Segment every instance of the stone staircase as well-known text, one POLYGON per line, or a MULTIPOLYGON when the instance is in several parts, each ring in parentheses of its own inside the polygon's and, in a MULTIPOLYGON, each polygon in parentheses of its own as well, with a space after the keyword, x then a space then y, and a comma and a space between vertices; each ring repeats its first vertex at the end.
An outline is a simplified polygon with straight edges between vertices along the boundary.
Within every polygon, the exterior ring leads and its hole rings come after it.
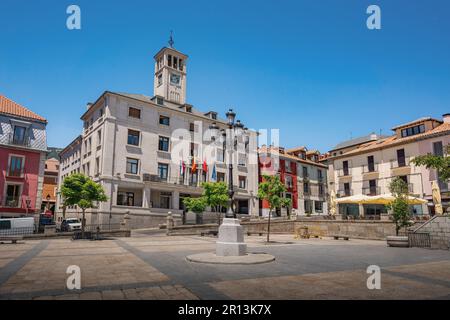
POLYGON ((413 233, 428 233, 430 236, 431 245, 431 249, 437 249, 450 250, 450 215, 441 215, 439 216, 435 216, 414 230, 413 229, 413 233))

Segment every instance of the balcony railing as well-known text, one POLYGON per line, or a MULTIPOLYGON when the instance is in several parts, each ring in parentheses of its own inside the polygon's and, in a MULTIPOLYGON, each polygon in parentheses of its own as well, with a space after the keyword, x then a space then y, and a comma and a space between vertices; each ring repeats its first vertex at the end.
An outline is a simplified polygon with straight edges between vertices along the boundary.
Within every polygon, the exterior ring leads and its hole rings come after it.
POLYGON ((352 196, 353 194, 353 190, 338 190, 337 192, 337 196, 340 197, 345 197, 352 196))
POLYGON ((378 172, 379 168, 378 167, 378 163, 373 163, 375 164, 369 165, 367 164, 362 166, 362 171, 363 173, 367 173, 378 172))
POLYGON ((351 168, 347 168, 349 169, 339 169, 337 170, 338 176, 339 177, 343 177, 352 175, 351 174, 351 168))
POLYGON ((187 175, 183 177, 184 176, 170 176, 162 177, 158 175, 148 174, 143 174, 143 181, 148 182, 155 182, 169 184, 177 185, 181 185, 195 187, 200 187, 202 181, 203 183, 203 177, 198 177, 198 179, 196 180, 192 180, 191 176, 187 175))
POLYGON ((8 144, 12 145, 19 146, 29 147, 31 144, 31 140, 29 136, 26 136, 21 139, 17 136, 12 133, 11 132, 8 136, 8 144))
POLYGON ((362 194, 369 196, 381 195, 381 188, 379 187, 363 187, 362 190, 362 194))
POLYGON ((401 158, 400 161, 398 159, 394 159, 390 160, 391 168, 392 169, 394 169, 404 167, 409 167, 410 165, 410 158, 405 158, 402 160, 401 158))

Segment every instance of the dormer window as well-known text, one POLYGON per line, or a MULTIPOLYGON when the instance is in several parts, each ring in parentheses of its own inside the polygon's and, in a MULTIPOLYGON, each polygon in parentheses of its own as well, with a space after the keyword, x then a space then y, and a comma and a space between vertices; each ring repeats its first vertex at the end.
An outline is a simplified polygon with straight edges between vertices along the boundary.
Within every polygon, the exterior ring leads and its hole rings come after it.
POLYGON ((186 112, 192 113, 192 107, 190 106, 186 106, 186 112))
POLYGON ((419 125, 407 128, 401 130, 401 135, 402 137, 406 137, 415 135, 426 132, 425 131, 425 127, 424 123, 419 125))
POLYGON ((25 141, 25 136, 26 128, 21 126, 16 126, 14 127, 13 138, 13 144, 19 145, 23 145, 25 141))

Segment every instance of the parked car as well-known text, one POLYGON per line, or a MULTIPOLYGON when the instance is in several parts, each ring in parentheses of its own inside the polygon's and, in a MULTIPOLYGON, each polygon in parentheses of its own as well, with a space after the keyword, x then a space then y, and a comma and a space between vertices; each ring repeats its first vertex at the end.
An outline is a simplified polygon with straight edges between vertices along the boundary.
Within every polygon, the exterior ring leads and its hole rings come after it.
POLYGON ((67 218, 69 219, 65 219, 61 222, 60 229, 61 232, 71 232, 81 230, 81 222, 76 218, 67 218))
POLYGON ((10 236, 18 235, 33 234, 35 229, 35 219, 31 217, 25 218, 14 218, 0 219, 0 236, 5 236, 12 235, 10 236))

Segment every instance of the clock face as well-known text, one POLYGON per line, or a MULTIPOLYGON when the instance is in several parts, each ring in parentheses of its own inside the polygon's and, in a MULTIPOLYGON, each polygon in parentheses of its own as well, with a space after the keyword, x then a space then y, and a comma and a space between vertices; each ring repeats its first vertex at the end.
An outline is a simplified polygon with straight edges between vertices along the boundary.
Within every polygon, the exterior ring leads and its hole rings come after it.
POLYGON ((170 77, 170 82, 171 84, 179 86, 180 84, 180 76, 176 74, 171 74, 170 77))

